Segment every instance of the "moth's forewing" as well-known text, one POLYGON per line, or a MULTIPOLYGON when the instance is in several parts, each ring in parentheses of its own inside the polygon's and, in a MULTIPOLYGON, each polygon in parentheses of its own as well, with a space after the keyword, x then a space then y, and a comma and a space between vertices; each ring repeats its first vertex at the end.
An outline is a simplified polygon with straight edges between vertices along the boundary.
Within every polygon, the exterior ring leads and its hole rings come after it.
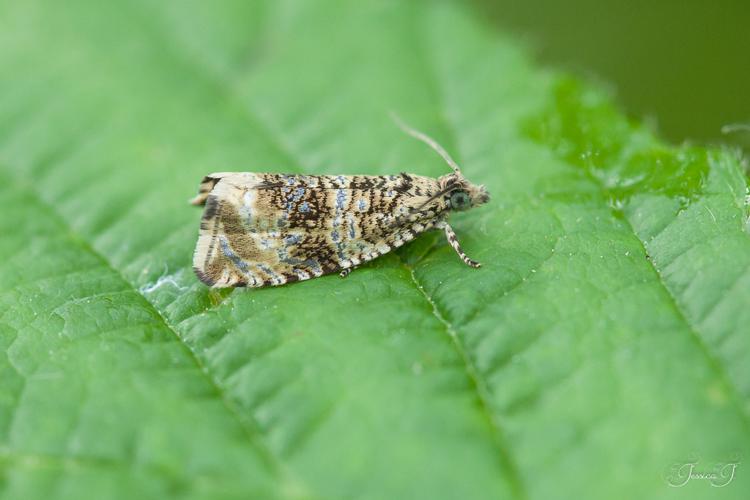
POLYGON ((222 173, 207 175, 194 202, 205 204, 198 243, 194 255, 194 271, 204 283, 216 287, 241 286, 261 287, 308 279, 355 266, 373 259, 410 240, 439 221, 441 217, 440 210, 423 210, 439 191, 438 181, 432 178, 403 174, 391 176, 317 176, 241 173, 222 173))

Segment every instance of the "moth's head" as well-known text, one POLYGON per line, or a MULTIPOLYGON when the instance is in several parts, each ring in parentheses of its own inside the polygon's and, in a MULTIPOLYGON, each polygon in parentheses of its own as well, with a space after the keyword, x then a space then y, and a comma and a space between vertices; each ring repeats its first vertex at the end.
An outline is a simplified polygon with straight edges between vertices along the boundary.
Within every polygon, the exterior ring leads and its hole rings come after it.
POLYGON ((440 206, 439 210, 452 210, 463 211, 487 203, 490 198, 485 186, 473 184, 464 178, 459 166, 442 146, 429 136, 407 125, 396 115, 392 113, 392 117, 398 126, 407 134, 425 143, 442 157, 451 169, 452 173, 443 176, 438 179, 440 191, 432 196, 424 205, 436 203, 440 206))
POLYGON ((488 202, 490 198, 488 191, 484 185, 476 185, 468 181, 459 173, 454 172, 443 176, 439 178, 439 183, 441 190, 445 193, 444 198, 448 209, 458 211, 464 211, 484 204, 488 202))

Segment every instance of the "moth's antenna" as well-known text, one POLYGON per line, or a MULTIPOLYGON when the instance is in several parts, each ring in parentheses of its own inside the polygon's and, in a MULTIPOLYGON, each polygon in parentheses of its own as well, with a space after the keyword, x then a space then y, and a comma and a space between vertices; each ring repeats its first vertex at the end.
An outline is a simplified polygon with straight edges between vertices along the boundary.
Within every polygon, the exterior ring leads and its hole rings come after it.
POLYGON ((456 174, 461 175, 461 170, 459 166, 442 146, 429 136, 409 126, 394 112, 389 112, 392 119, 401 130, 407 134, 423 142, 440 155, 452 169, 456 174))

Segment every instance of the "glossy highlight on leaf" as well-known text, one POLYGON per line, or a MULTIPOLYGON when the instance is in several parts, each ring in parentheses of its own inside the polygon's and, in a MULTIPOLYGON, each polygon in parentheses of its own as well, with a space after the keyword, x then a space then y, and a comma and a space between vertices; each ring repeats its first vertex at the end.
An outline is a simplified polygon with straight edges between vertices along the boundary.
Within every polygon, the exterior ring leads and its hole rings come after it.
POLYGON ((704 149, 694 147, 670 148, 658 143, 642 126, 628 121, 599 93, 582 89, 578 82, 566 79, 560 82, 554 90, 554 104, 540 116, 529 120, 526 126, 530 137, 550 146, 555 152, 571 163, 579 166, 600 180, 611 195, 620 200, 642 192, 662 193, 674 197, 692 198, 699 193, 706 179, 709 167, 707 153, 704 149))

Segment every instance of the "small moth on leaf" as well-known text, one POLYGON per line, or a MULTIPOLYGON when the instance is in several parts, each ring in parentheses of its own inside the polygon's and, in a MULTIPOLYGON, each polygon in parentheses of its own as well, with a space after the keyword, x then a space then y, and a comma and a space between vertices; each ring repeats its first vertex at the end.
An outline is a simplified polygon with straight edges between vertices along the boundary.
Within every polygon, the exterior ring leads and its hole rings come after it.
POLYGON ((193 262, 195 273, 202 282, 213 287, 254 287, 273 286, 312 278, 335 272, 345 277, 357 266, 399 247, 429 229, 444 229, 448 241, 464 263, 476 269, 481 265, 465 254, 447 220, 450 212, 467 210, 490 201, 485 186, 472 184, 464 178, 458 165, 438 143, 426 135, 409 127, 394 117, 398 125, 408 134, 426 143, 448 163, 453 172, 435 179, 406 173, 384 176, 352 175, 313 175, 262 173, 216 173, 208 175, 202 180, 198 194, 190 203, 205 206, 193 262))

